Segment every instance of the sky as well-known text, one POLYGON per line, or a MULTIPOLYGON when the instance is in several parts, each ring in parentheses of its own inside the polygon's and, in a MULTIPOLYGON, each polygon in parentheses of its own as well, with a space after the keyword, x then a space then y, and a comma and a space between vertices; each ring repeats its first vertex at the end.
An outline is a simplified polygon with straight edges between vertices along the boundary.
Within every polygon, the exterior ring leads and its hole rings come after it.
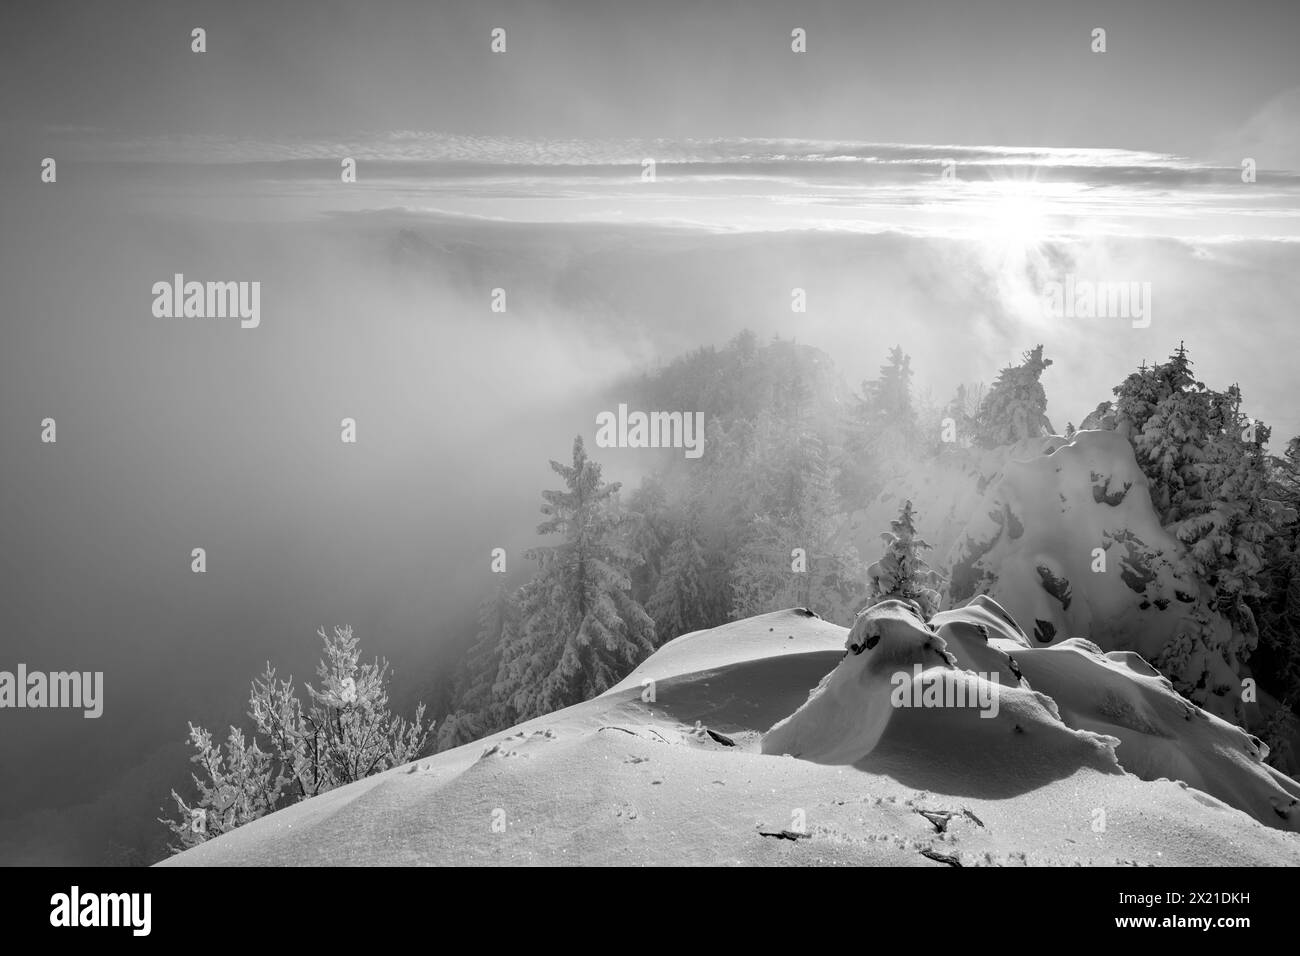
MULTIPOLYGON (((28 130, 60 125, 168 135, 199 134, 262 138, 288 134, 338 135, 403 129, 540 138, 787 137, 878 142, 1120 147, 1209 157, 1253 122, 1255 135, 1295 142, 1294 113, 1267 118, 1268 103, 1300 85, 1294 42, 1299 11, 1285 0, 1224 4, 1203 0, 1158 0, 1141 4, 1030 0, 875 4, 856 2, 632 2, 398 3, 290 2, 145 2, 123 7, 57 2, 7 6, 0 45, 6 77, 0 115, 28 130), (187 38, 194 25, 208 29, 208 53, 192 55, 187 38), (807 54, 790 54, 790 31, 807 30, 807 54), (489 31, 506 29, 507 51, 491 54, 489 31), (1091 53, 1091 30, 1107 30, 1107 52, 1091 53)), ((1260 164, 1276 168, 1285 160, 1265 155, 1260 164)))
MULTIPOLYGON (((1299 354, 1300 7, 1289 3, 976 3, 956 3, 491 3, 6 3, 0 16, 0 461, 0 596, 8 609, 0 665, 105 670, 108 700, 99 722, 59 714, 0 712, 0 764, 22 768, 0 792, 0 860, 101 861, 108 843, 145 848, 169 788, 184 786, 186 721, 218 728, 238 718, 247 682, 269 659, 305 678, 314 666, 318 626, 353 623, 366 651, 393 659, 396 701, 436 698, 472 628, 474 600, 492 585, 485 555, 531 545, 549 458, 560 458, 621 381, 700 345, 721 345, 745 327, 824 348, 850 385, 873 376, 894 343, 912 355, 919 385, 941 404, 960 383, 986 382, 1040 341, 1055 362, 1044 378, 1054 424, 1079 423, 1132 368, 1187 342, 1199 373, 1214 388, 1241 381, 1248 411, 1287 436, 1300 433, 1291 357, 1299 354), (151 285, 175 275, 262 282, 261 327, 153 317, 151 285), (1150 324, 1045 315, 1042 291, 1063 278, 1151 283, 1150 324), (359 420, 358 446, 339 445, 342 416, 359 420), (44 416, 59 420, 56 446, 35 440, 44 416), (190 549, 208 550, 208 574, 190 573, 190 549), (496 287, 510 293, 506 315, 487 308, 496 287), (357 159, 358 182, 341 182, 341 158, 357 159), (57 158, 57 182, 40 182, 43 158, 57 158), (193 27, 207 29, 207 52, 191 52, 193 27), (807 313, 790 312, 793 288, 807 291, 807 313), (791 51, 792 29, 807 30, 807 53, 791 51), (494 27, 506 30, 506 52, 489 49, 494 27), (1106 53, 1091 51, 1095 27, 1106 29, 1106 53)), ((638 466, 611 459, 610 474, 633 481, 638 466)))

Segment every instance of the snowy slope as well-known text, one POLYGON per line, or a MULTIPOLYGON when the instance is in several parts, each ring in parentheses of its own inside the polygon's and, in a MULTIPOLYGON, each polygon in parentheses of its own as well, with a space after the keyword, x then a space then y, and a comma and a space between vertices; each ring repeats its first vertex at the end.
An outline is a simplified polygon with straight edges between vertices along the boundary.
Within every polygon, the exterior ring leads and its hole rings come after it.
POLYGON ((884 752, 925 753, 929 759, 962 771, 968 782, 997 791, 1024 786, 1028 773, 1056 779, 1086 766, 1108 773, 1128 772, 1147 780, 1178 779, 1281 830, 1300 831, 1300 785, 1263 764, 1268 749, 1256 738, 1187 701, 1136 653, 1104 653, 1094 644, 1077 638, 1049 647, 1030 647, 1014 622, 997 603, 981 595, 972 606, 939 614, 927 625, 911 606, 897 601, 882 602, 859 617, 847 639, 850 652, 801 708, 763 737, 762 752, 870 769, 884 752), (894 706, 893 687, 905 680, 913 690, 911 707, 894 706), (934 688, 934 706, 917 706, 924 685, 934 688))
POLYGON ((1052 435, 993 450, 951 448, 936 461, 905 469, 875 501, 856 517, 857 543, 869 556, 880 548, 865 537, 889 526, 905 497, 913 501, 918 531, 935 549, 926 555, 931 565, 951 574, 945 598, 959 607, 978 593, 989 594, 1011 612, 1035 646, 1047 646, 1076 637, 1088 638, 1106 651, 1134 651, 1161 668, 1177 687, 1220 716, 1241 723, 1240 678, 1251 647, 1211 605, 1212 593, 1195 576, 1183 545, 1160 526, 1142 473, 1126 440, 1114 431, 1079 431, 1071 440, 1052 435))
POLYGON ((897 515, 905 499, 913 501, 918 532, 935 549, 930 554, 930 563, 938 567, 967 527, 971 515, 977 512, 988 489, 1001 479, 1005 466, 1011 461, 1029 459, 1049 454, 1066 441, 1059 436, 1023 440, 1012 445, 991 449, 947 445, 937 459, 896 463, 894 473, 880 494, 852 517, 849 539, 865 555, 874 555, 879 549, 879 535, 897 515))
POLYGON ((952 577, 948 594, 954 603, 962 603, 975 593, 988 593, 1020 621, 1036 646, 1084 636, 1106 650, 1130 650, 1163 667, 1171 678, 1216 712, 1230 717, 1237 711, 1241 659, 1249 652, 1242 637, 1211 607, 1212 591, 1198 580, 1180 542, 1162 528, 1150 501, 1147 483, 1126 440, 1113 431, 1081 431, 1070 441, 1049 439, 1058 445, 1049 453, 1008 460, 949 554, 952 577), (1208 639, 1201 634, 1203 623, 1210 631, 1208 639))
MULTIPOLYGON (((296 805, 170 859, 170 865, 387 864, 980 865, 1031 864, 1300 864, 1300 837, 1268 826, 1198 791, 1170 781, 1147 782, 1119 769, 1109 737, 1053 720, 1053 703, 1033 690, 1009 685, 1016 678, 1001 644, 1024 646, 1007 625, 987 643, 979 629, 1002 620, 993 602, 979 602, 941 635, 915 632, 898 607, 876 649, 968 682, 949 662, 978 655, 1005 668, 1003 714, 993 720, 934 708, 882 714, 878 675, 859 683, 856 698, 845 674, 869 674, 872 651, 845 654, 847 630, 794 609, 682 636, 661 648, 621 684, 592 700, 296 805), (844 713, 822 715, 824 734, 802 732, 809 748, 802 759, 766 754, 821 695, 808 695, 825 677, 844 713), (1096 829, 1097 809, 1105 810, 1105 829, 1096 829)), ((1249 766, 1228 765, 1242 793, 1254 793, 1249 766)), ((1075 700, 1072 713, 1105 712, 1075 700)), ((1069 654, 1053 647, 1035 654, 1069 654)))

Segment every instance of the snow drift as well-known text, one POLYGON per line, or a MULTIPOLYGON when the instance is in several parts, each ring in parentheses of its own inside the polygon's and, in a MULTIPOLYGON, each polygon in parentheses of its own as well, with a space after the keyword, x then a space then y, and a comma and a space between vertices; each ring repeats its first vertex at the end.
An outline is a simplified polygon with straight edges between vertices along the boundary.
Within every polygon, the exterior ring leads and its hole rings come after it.
POLYGON ((848 631, 802 609, 771 613, 683 636, 660 648, 621 683, 597 698, 289 807, 170 859, 167 865, 910 865, 1300 865, 1300 837, 1277 828, 1289 823, 1275 812, 1296 784, 1267 772, 1251 755, 1249 738, 1206 716, 1189 720, 1169 688, 1123 656, 1108 664, 1073 644, 1031 649, 996 601, 979 599, 924 626, 905 606, 881 605, 848 631), (889 707, 889 696, 903 691, 884 675, 895 666, 915 681, 917 664, 926 689, 937 675, 945 688, 1000 686, 998 715, 982 718, 977 709, 889 707), (1197 778, 1186 782, 1141 779, 1136 773, 1197 778))
POLYGON ((942 636, 928 628, 909 603, 886 601, 861 614, 847 638, 848 653, 795 714, 775 726, 762 740, 762 753, 797 757, 824 763, 872 766, 869 758, 879 750, 910 754, 913 763, 948 767, 987 792, 1014 792, 1027 786, 1027 765, 1060 779, 1087 765, 1104 773, 1120 773, 1110 738, 1072 730, 1060 721, 1052 700, 1025 687, 1006 659, 989 658, 980 670, 962 668, 942 636))
POLYGON ((1016 792, 1037 780, 1066 777, 1085 765, 1108 773, 1129 772, 1145 780, 1174 779, 1202 791, 1272 827, 1300 832, 1300 785, 1264 764, 1268 751, 1261 741, 1185 699, 1136 652, 1104 652, 1090 641, 1074 639, 1034 648, 1006 609, 986 596, 977 596, 970 606, 938 614, 927 624, 912 604, 888 600, 861 613, 847 637, 845 659, 820 683, 803 706, 763 737, 761 752, 833 764, 850 764, 866 770, 900 766, 900 757, 914 766, 939 765, 961 772, 967 785, 989 792, 1016 792), (982 692, 953 692, 964 684, 974 684, 982 692))

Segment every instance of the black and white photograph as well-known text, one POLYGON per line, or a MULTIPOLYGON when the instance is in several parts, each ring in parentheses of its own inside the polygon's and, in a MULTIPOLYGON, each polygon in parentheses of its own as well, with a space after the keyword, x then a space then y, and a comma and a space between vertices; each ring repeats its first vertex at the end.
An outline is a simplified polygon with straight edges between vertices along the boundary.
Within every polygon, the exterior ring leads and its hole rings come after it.
POLYGON ((1286 911, 1251 899, 1233 873, 1300 866, 1300 4, 1285 0, 799 0, 171 0, 10 2, 0 16, 0 866, 39 870, 40 906, 11 914, 32 926, 141 937, 181 914, 126 887, 185 888, 197 867, 276 888, 271 868, 890 868, 878 878, 938 893, 969 878, 907 871, 1024 868, 1101 872, 1086 909, 1113 938, 1164 925, 1229 942, 1286 911), (1124 881, 1154 866, 1192 877, 1124 881))

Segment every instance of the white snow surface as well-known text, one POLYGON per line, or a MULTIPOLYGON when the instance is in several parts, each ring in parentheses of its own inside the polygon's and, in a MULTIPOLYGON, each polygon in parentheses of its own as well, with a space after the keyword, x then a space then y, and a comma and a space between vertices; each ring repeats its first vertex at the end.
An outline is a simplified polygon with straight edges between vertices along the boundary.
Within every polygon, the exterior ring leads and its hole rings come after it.
POLYGON ((1296 783, 1264 767, 1257 741, 1183 701, 1135 655, 1104 654, 1082 641, 1033 648, 995 601, 979 598, 926 624, 906 605, 889 601, 861 615, 851 631, 797 609, 762 615, 672 640, 602 696, 293 806, 169 859, 165 865, 1025 865, 1300 865, 1300 836, 1294 834, 1296 783), (912 674, 916 663, 947 687, 999 681, 998 717, 984 718, 971 708, 889 706, 891 668, 912 674))
POLYGON ((886 601, 861 614, 847 637, 848 653, 797 712, 773 728, 763 739, 762 752, 873 769, 922 749, 950 771, 960 767, 969 784, 1001 793, 1025 788, 1031 780, 1068 776, 1084 766, 1106 773, 1128 772, 1149 781, 1176 779, 1277 829, 1300 832, 1300 785, 1263 763, 1269 751, 1259 739, 1186 700, 1140 656, 1132 652, 1105 652, 1088 640, 1072 639, 1046 647, 1031 647, 1008 613, 990 598, 979 595, 970 606, 938 615, 927 625, 909 602, 886 601), (958 682, 982 686, 985 692, 933 697, 939 706, 892 706, 892 690, 900 680, 914 685, 910 701, 923 701, 922 686, 943 680, 950 691, 958 682), (996 699, 996 708, 975 706, 996 699))
POLYGON ((1197 579, 1182 544, 1160 526, 1142 473, 1126 440, 1115 431, 1079 430, 1071 440, 1053 435, 994 450, 955 450, 935 464, 905 472, 855 522, 860 533, 873 526, 887 527, 905 496, 913 499, 919 532, 935 547, 926 560, 951 574, 946 598, 960 606, 977 594, 988 594, 1012 614, 1033 646, 1048 646, 1084 636, 1106 651, 1132 651, 1167 668, 1168 674, 1216 713, 1240 721, 1243 662, 1250 652, 1246 640, 1211 606, 1212 592, 1197 579), (1200 634, 1199 615, 1211 628, 1208 640, 1200 634))

